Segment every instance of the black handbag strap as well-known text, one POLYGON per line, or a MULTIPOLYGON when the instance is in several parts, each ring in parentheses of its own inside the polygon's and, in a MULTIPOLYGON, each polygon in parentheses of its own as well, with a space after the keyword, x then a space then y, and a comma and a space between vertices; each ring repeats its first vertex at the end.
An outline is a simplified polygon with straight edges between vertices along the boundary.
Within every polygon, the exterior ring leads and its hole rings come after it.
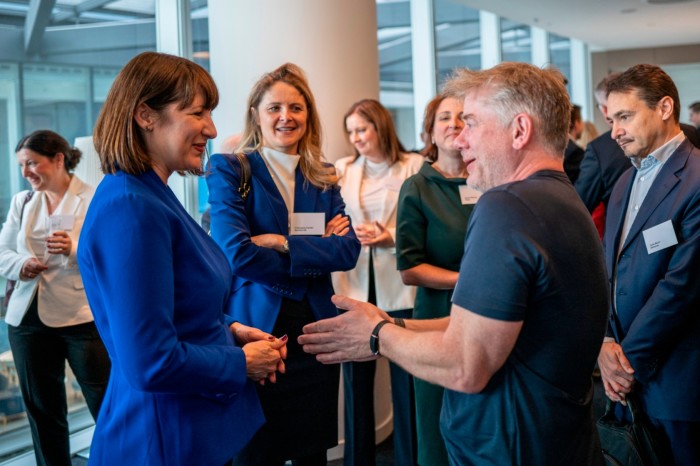
POLYGON ((236 158, 239 163, 240 169, 240 184, 238 188, 238 192, 240 193, 243 200, 245 200, 251 188, 251 171, 250 163, 246 155, 239 153, 231 154, 236 158))
MULTIPOLYGON (((639 406, 638 401, 633 393, 629 393, 625 398, 627 408, 630 413, 632 422, 642 418, 641 413, 639 406)), ((606 407, 602 418, 612 420, 616 419, 614 412, 615 402, 607 398, 606 401, 606 407)))
POLYGON ((19 223, 19 227, 21 230, 22 221, 25 208, 25 207, 31 199, 34 193, 35 192, 30 190, 25 197, 20 211, 19 223))

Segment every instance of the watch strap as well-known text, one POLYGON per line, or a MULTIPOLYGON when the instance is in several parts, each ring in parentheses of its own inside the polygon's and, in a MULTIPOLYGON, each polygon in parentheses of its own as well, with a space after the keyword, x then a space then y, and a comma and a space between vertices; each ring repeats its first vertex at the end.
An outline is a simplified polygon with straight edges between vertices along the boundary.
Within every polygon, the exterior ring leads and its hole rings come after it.
POLYGON ((373 355, 378 356, 380 355, 379 332, 383 326, 390 323, 388 320, 383 320, 377 324, 372 331, 369 341, 370 349, 373 355))

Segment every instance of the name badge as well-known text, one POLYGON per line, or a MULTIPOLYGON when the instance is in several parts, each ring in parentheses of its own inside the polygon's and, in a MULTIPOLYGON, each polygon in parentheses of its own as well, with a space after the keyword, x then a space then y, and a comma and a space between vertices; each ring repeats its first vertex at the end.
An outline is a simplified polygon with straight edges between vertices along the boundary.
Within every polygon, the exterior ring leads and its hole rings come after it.
POLYGON ((399 192, 403 183, 404 180, 399 178, 393 178, 393 177, 388 179, 385 183, 384 187, 388 190, 394 192, 399 192))
POLYGON ((482 193, 472 188, 465 184, 466 185, 459 185, 459 189, 460 197, 462 205, 472 205, 476 203, 480 197, 482 193))
POLYGON ((292 213, 291 218, 290 235, 296 236, 297 235, 313 235, 322 236, 325 232, 325 213, 292 213))
POLYGON ((678 244, 678 241, 671 220, 669 220, 660 224, 643 231, 643 235, 645 242, 648 254, 650 254, 678 244))
POLYGON ((49 217, 49 228, 50 232, 63 231, 72 231, 74 224, 74 215, 60 215, 56 214, 49 217))

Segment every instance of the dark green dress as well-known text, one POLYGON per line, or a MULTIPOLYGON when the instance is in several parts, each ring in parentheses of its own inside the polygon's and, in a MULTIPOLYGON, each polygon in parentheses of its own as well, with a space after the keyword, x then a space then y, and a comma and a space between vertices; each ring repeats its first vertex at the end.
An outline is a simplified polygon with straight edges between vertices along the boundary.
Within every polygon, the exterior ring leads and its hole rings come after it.
MULTIPOLYGON (((407 179, 403 184, 399 196, 396 237, 397 265, 399 270, 406 270, 424 263, 458 272, 463 252, 464 242, 469 218, 474 205, 462 205, 458 186, 466 184, 465 178, 446 178, 434 169, 429 163, 425 163, 417 174, 407 179)), ((414 378, 418 447, 418 461, 420 465, 433 466, 448 465, 447 453, 439 428, 439 422, 443 393, 442 387, 414 378)), ((440 318, 450 314, 452 291, 418 287, 413 316, 418 319, 440 318)))

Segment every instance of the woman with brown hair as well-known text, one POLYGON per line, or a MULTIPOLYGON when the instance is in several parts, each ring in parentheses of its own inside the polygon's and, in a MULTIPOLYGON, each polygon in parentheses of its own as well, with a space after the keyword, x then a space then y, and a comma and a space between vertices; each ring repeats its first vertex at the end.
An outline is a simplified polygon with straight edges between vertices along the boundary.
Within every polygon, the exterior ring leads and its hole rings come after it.
POLYGON ((288 63, 262 76, 254 86, 248 99, 245 128, 236 155, 220 154, 212 156, 207 181, 210 192, 212 238, 222 247, 232 267, 234 278, 230 314, 238 321, 277 335, 289 335, 285 374, 279 377, 275 385, 266 384, 257 387, 267 422, 235 460, 236 465, 282 465, 290 458, 295 465, 326 465, 326 450, 337 444, 337 418, 339 371, 338 365, 324 366, 298 345, 297 339, 306 323, 337 315, 337 310, 330 300, 333 293, 330 272, 350 269, 355 265, 360 246, 347 218, 333 167, 323 162, 320 123, 314 98, 303 72, 298 66, 288 63))
MULTIPOLYGON (((399 198, 396 240, 397 246, 397 264, 404 284, 418 286, 413 314, 414 319, 430 319, 448 316, 450 312, 452 292, 456 284, 463 251, 468 221, 479 193, 466 186, 467 171, 459 150, 455 149, 454 142, 464 126, 462 119, 462 101, 439 94, 426 107, 423 125, 423 133, 426 137, 426 146, 423 153, 428 161, 417 174, 411 177, 403 184, 399 198)), ((414 377, 416 413, 418 464, 426 466, 439 466, 448 464, 447 452, 440 432, 439 421, 442 404, 443 388, 414 377)))
MULTIPOLYGON (((393 317, 402 318, 411 316, 415 295, 415 288, 404 285, 396 268, 396 213, 400 188, 405 179, 418 172, 424 161, 419 154, 407 152, 397 137, 390 112, 376 100, 366 99, 353 104, 344 117, 345 130, 354 149, 354 155, 338 160, 336 166, 340 177, 341 193, 347 205, 347 209, 363 247, 355 268, 347 272, 332 274, 336 293, 375 304, 393 317)), ((375 460, 374 378, 376 361, 343 364, 345 386, 345 465, 373 466, 375 460)), ((390 364, 394 420, 395 464, 410 465, 415 463, 415 444, 413 403, 413 388, 410 375, 394 363, 390 364)))
POLYGON ((85 289, 113 365, 110 382, 94 435, 90 453, 90 465, 227 465, 264 422, 253 382, 274 382, 277 371, 284 371, 285 340, 234 321, 224 315, 231 289, 231 272, 225 256, 214 242, 189 215, 166 183, 174 172, 201 173, 207 141, 217 136, 211 113, 218 103, 218 92, 210 75, 200 66, 183 58, 148 51, 133 58, 116 77, 95 126, 94 141, 105 177, 99 185, 85 221, 78 257, 85 284, 85 289))
POLYGON ((9 340, 33 439, 35 458, 38 465, 71 465, 65 382, 65 367, 68 362, 79 384, 91 415, 96 419, 104 396, 109 376, 110 362, 103 343, 98 334, 83 288, 76 257, 83 220, 94 193, 94 188, 86 184, 72 173, 83 155, 56 132, 40 129, 23 138, 16 147, 16 156, 24 178, 30 183, 31 191, 22 191, 13 198, 12 206, 0 235, 0 274, 17 281, 8 303, 7 321, 9 340))

